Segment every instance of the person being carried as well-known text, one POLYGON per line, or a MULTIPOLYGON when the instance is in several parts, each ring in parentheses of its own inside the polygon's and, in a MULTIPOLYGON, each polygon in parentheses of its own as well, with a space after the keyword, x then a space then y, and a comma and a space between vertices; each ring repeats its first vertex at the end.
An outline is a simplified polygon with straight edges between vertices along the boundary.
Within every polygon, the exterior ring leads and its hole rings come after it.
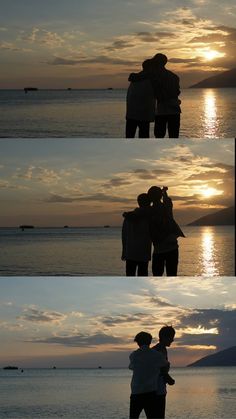
MULTIPOLYGON (((149 222, 147 217, 136 218, 134 217, 132 218, 124 218, 122 229, 122 260, 126 260, 126 276, 136 276, 136 272, 138 276, 148 276, 148 265, 151 258, 151 249, 152 245, 149 227, 149 222)), ((144 211, 150 209, 150 199, 146 193, 141 193, 137 198, 138 206, 144 210, 144 211)))
POLYGON ((163 189, 153 185, 148 191, 148 195, 152 203, 152 211, 153 209, 150 225, 151 235, 154 248, 152 259, 152 272, 154 276, 163 276, 165 268, 166 270, 166 276, 177 276, 179 255, 178 246, 178 237, 185 237, 185 236, 181 229, 174 219, 173 214, 173 204, 171 198, 169 198, 167 193, 168 187, 163 187, 163 189))
POLYGON ((149 138, 150 122, 153 122, 155 118, 155 99, 153 87, 149 76, 153 71, 153 61, 149 59, 144 61, 142 65, 143 69, 139 74, 139 77, 136 77, 136 73, 131 73, 129 77, 130 84, 127 92, 126 103, 126 138, 134 138, 136 133, 137 128, 139 128, 139 138, 149 138))
MULTIPOLYGON (((171 385, 175 385, 175 380, 171 377, 166 369, 161 369, 158 379, 158 383, 157 398, 158 400, 157 404, 158 408, 158 412, 156 418, 160 419, 164 419, 165 417, 166 402, 167 388, 166 384, 171 385)), ((151 348, 160 353, 162 353, 168 363, 168 355, 166 347, 170 347, 171 344, 174 340, 175 333, 175 329, 171 326, 165 326, 160 329, 159 334, 159 341, 156 345, 151 348)))
POLYGON ((129 358, 130 360, 129 367, 133 372, 131 383, 130 409, 130 413, 129 415, 130 419, 138 419, 143 409, 144 410, 147 418, 153 419, 158 417, 158 400, 157 393, 158 377, 160 373, 160 368, 165 367, 168 371, 168 362, 160 351, 159 352, 150 348, 150 345, 152 341, 152 335, 142 331, 135 336, 134 341, 138 343, 139 348, 130 354, 129 358))
POLYGON ((156 108, 156 112, 154 128, 154 134, 156 138, 164 138, 166 134, 166 129, 168 131, 169 138, 179 138, 181 107, 180 109, 181 100, 179 99, 180 91, 179 78, 176 74, 165 68, 165 66, 168 60, 165 54, 157 53, 152 59, 155 69, 155 75, 152 79, 152 83, 157 101, 156 108))

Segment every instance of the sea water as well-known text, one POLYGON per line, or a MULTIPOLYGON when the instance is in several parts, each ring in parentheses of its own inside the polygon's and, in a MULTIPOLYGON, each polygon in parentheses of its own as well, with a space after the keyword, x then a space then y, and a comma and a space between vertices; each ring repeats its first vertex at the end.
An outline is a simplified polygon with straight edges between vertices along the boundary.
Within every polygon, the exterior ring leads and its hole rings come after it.
MULTIPOLYGON (((0 387, 1 397, 0 406, 1 418, 22 419, 46 418, 83 419, 128 419, 131 372, 127 369, 25 369, 16 371, 0 370, 0 387)), ((166 415, 166 419, 231 419, 235 418, 236 404, 236 367, 220 367, 209 368, 202 367, 198 368, 172 368, 171 373, 177 383, 168 389, 166 415)), ((143 412, 140 418, 145 418, 143 412)))
MULTIPOLYGON (((121 227, 113 227, 109 228, 99 227, 81 228, 42 228, 26 229, 22 231, 18 228, 0 228, 0 275, 56 275, 117 276, 123 276, 125 272, 125 264, 121 259, 121 227)), ((198 227, 182 226, 186 238, 179 238, 179 250, 180 258, 178 276, 234 276, 235 245, 234 234, 234 226, 220 226, 198 227)), ((151 265, 148 271, 151 275, 151 265)))
MULTIPOLYGON (((125 129, 126 89, 102 90, 47 90, 31 91, 25 94, 23 90, 0 90, 0 137, 39 137, 43 138, 52 137, 78 137, 91 138, 100 137, 105 138, 124 137, 125 129)), ((236 133, 236 88, 221 88, 219 89, 183 89, 181 94, 182 108, 180 137, 189 138, 234 138, 236 133)), ((154 137, 152 125, 151 130, 151 137, 154 137)))

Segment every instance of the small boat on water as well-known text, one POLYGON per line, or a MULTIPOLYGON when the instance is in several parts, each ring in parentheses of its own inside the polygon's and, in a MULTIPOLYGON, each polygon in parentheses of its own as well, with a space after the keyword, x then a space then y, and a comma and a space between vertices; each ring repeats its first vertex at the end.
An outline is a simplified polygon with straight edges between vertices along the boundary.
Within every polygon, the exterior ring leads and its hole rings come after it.
POLYGON ((6 366, 2 368, 5 370, 18 370, 18 367, 16 366, 6 366))
POLYGON ((32 229, 35 227, 32 225, 20 225, 19 228, 23 231, 26 229, 32 229))
POLYGON ((24 87, 25 94, 26 93, 29 91, 38 91, 38 88, 36 87, 24 87))

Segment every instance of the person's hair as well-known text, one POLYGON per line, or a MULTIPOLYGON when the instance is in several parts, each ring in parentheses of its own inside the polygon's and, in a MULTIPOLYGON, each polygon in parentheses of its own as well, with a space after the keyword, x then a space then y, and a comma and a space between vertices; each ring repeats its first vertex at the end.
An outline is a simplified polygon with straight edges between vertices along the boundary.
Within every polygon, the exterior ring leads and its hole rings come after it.
POLYGON ((139 195, 138 194, 137 201, 140 207, 141 206, 146 206, 150 205, 151 201, 150 198, 147 193, 143 193, 139 195))
POLYGON ((142 66, 143 70, 146 71, 151 71, 153 67, 153 60, 151 59, 147 59, 143 61, 142 66))
POLYGON ((163 326, 159 331, 159 339, 165 338, 168 337, 174 337, 175 335, 175 329, 171 326, 163 326))
POLYGON ((165 55, 161 53, 157 53, 152 59, 154 63, 162 67, 164 67, 166 64, 168 60, 166 55, 165 55))
POLYGON ((150 187, 147 193, 149 197, 152 202, 155 201, 157 201, 161 199, 162 195, 162 191, 160 187, 156 186, 151 186, 153 187, 150 187))
POLYGON ((134 340, 139 346, 146 345, 150 345, 152 341, 152 335, 149 333, 142 331, 135 336, 134 340))

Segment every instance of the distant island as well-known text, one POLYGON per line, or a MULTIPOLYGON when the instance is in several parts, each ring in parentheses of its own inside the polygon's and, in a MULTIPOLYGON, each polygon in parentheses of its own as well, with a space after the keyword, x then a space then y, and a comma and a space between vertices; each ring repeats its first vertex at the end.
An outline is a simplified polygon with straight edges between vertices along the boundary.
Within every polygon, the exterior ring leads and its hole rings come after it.
POLYGON ((193 363, 188 365, 188 367, 214 367, 223 366, 221 367, 230 366, 236 366, 236 346, 234 346, 227 349, 223 350, 211 355, 206 356, 200 359, 193 363))
POLYGON ((214 76, 205 79, 189 87, 192 88, 232 88, 236 87, 236 68, 229 70, 214 76))
POLYGON ((5 370, 18 370, 18 367, 16 366, 6 366, 2 368, 5 370))
POLYGON ((206 226, 227 225, 235 225, 235 207, 233 206, 202 217, 186 225, 191 226, 206 226))

